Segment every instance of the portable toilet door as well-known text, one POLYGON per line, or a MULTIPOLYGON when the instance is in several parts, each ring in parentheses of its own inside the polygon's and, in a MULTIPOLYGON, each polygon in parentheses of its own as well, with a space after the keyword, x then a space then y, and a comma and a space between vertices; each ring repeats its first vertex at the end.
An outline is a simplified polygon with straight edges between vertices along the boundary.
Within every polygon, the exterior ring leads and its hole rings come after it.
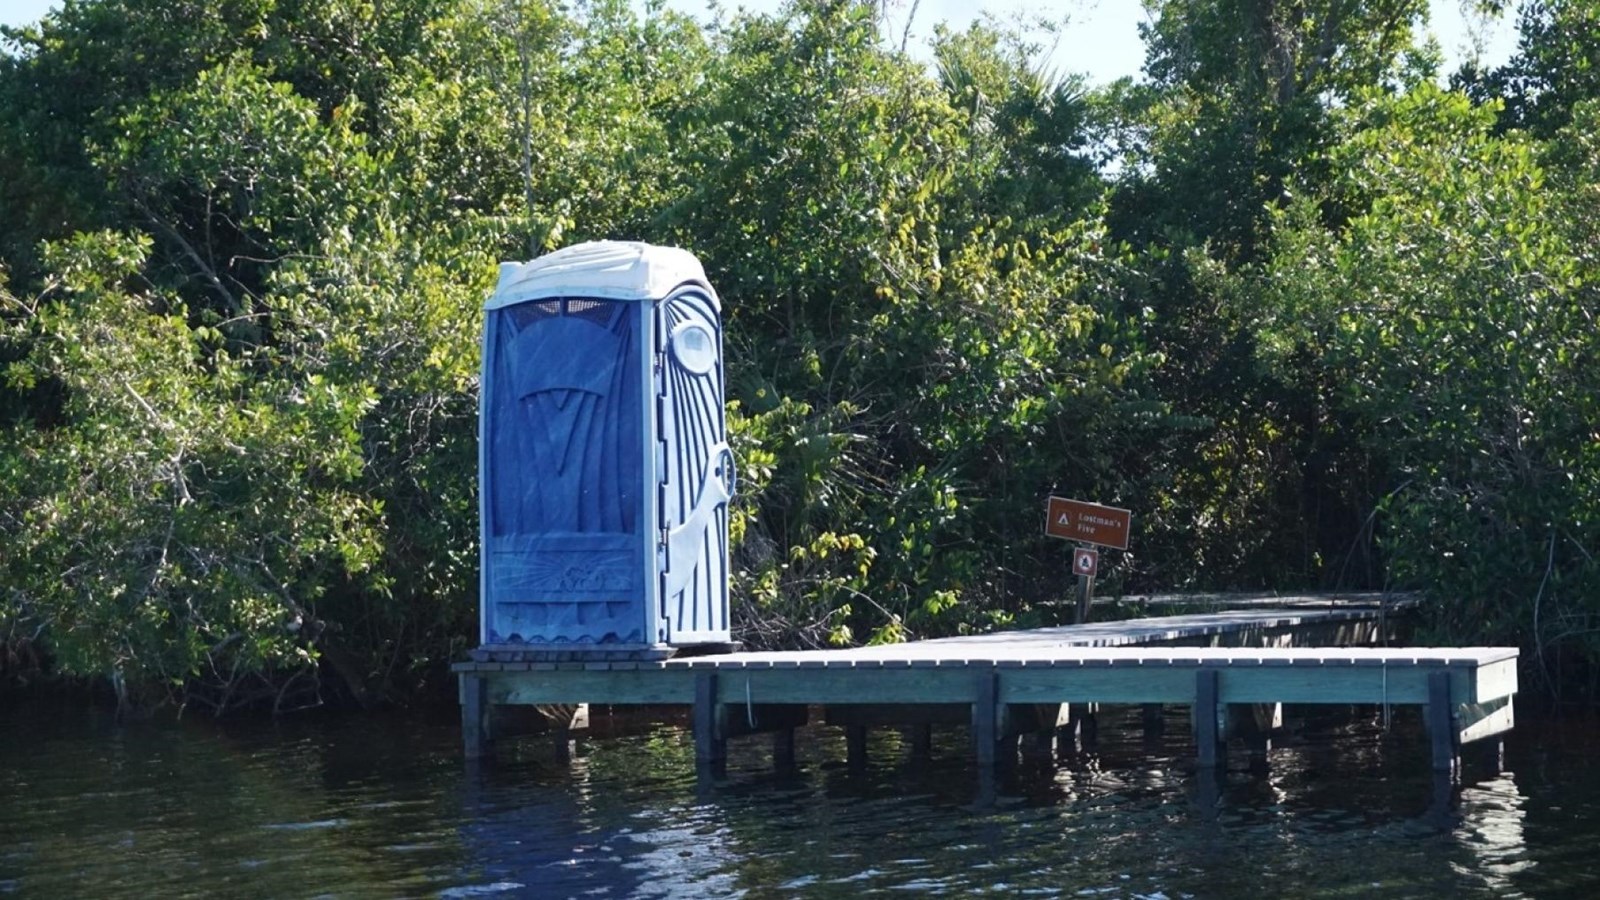
POLYGON ((680 287, 655 307, 655 330, 657 345, 655 424, 658 444, 659 509, 664 533, 660 570, 661 624, 672 644, 724 643, 730 640, 728 585, 728 533, 729 503, 735 489, 735 460, 727 442, 720 304, 707 285, 690 283, 680 287))
POLYGON ((697 260, 685 251, 636 243, 596 242, 567 248, 524 264, 504 263, 498 288, 486 307, 480 405, 481 635, 484 646, 550 649, 728 642, 727 605, 727 519, 734 472, 726 444, 719 305, 697 260))

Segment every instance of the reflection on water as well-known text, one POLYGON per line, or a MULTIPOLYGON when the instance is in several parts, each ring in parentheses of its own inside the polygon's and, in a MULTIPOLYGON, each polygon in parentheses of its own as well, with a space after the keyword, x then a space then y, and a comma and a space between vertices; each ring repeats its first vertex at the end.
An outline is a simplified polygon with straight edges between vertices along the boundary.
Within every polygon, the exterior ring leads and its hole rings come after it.
POLYGON ((1134 714, 1104 722, 1099 747, 1059 765, 1032 755, 1001 779, 994 804, 975 804, 977 781, 961 731, 938 736, 931 760, 912 763, 900 734, 873 733, 867 769, 850 771, 841 734, 818 727, 800 737, 796 769, 774 773, 765 741, 734 742, 726 777, 709 784, 695 781, 691 741, 680 726, 598 714, 596 727, 610 735, 580 742, 571 766, 556 765, 548 747, 533 738, 507 747, 492 766, 461 762, 458 733, 451 716, 297 720, 218 727, 207 721, 117 726, 97 713, 35 709, 0 711, 0 897, 829 897, 969 895, 1132 898, 1231 897, 1600 897, 1592 860, 1600 825, 1600 775, 1591 749, 1600 733, 1591 721, 1523 721, 1500 775, 1468 767, 1469 784, 1436 803, 1419 723, 1398 715, 1390 733, 1379 718, 1327 713, 1304 723, 1273 750, 1266 775, 1250 775, 1243 762, 1211 779, 1193 771, 1182 711, 1172 712, 1165 738, 1147 742, 1134 714))

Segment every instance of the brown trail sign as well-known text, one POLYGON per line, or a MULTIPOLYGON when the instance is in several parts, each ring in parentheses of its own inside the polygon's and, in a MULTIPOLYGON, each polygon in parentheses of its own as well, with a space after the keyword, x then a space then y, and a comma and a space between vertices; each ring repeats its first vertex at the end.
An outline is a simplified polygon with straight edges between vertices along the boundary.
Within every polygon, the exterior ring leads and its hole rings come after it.
POLYGON ((1128 549, 1131 517, 1129 510, 1052 496, 1047 503, 1046 535, 1124 550, 1128 549))

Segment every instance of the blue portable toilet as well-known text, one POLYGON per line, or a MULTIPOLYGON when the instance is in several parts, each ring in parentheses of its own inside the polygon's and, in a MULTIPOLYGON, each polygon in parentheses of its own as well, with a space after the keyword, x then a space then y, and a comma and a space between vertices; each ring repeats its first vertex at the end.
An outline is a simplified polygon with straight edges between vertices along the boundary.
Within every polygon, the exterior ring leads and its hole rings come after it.
POLYGON ((502 263, 498 285, 486 307, 480 404, 481 638, 484 647, 514 650, 618 649, 728 643, 728 505, 734 490, 734 461, 726 437, 720 303, 699 262, 687 251, 639 243, 606 241, 579 244, 524 263, 502 263))

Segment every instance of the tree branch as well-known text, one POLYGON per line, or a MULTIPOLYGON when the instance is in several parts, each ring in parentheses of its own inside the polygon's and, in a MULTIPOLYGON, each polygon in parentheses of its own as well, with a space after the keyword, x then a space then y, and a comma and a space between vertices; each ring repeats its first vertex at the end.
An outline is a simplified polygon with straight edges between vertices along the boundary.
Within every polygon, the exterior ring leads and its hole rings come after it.
POLYGON ((242 307, 233 293, 228 290, 216 273, 205 261, 191 244, 171 225, 156 215, 143 200, 135 195, 133 202, 135 206, 153 226, 178 246, 193 263, 211 286, 223 299, 227 306, 227 311, 233 314, 242 313, 242 307))

